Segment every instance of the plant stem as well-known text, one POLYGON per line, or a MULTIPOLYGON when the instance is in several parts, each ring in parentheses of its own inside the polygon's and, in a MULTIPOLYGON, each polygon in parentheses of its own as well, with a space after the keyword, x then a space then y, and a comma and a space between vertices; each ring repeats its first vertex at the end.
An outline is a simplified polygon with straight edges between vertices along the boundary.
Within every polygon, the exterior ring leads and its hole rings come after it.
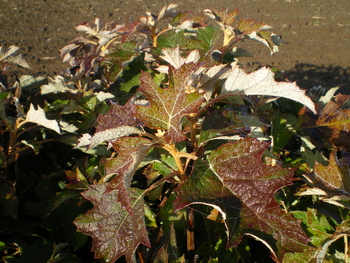
POLYGON ((153 26, 151 32, 152 30, 152 37, 153 47, 157 47, 157 37, 156 30, 156 26, 153 26))
POLYGON ((196 127, 197 129, 197 120, 196 122, 197 118, 196 120, 190 119, 190 127, 191 131, 190 134, 190 138, 194 148, 197 148, 196 131, 197 131, 196 127))
MULTIPOLYGON (((9 156, 18 154, 19 153, 29 148, 31 148, 30 146, 27 146, 23 147, 17 150, 12 150, 14 151, 9 152, 9 156)), ((48 139, 38 142, 38 144, 41 144, 52 141, 60 141, 56 139, 51 138, 53 139, 48 139)))
POLYGON ((160 35, 172 29, 169 28, 167 29, 165 29, 160 32, 160 33, 155 35, 153 39, 153 46, 156 47, 157 47, 157 40, 160 35))
POLYGON ((188 259, 192 260, 194 257, 195 248, 194 233, 194 212, 192 208, 188 208, 187 211, 187 222, 186 233, 187 247, 188 259))
MULTIPOLYGON (((181 157, 182 157, 176 149, 174 144, 165 144, 167 145, 163 145, 163 148, 169 152, 174 158, 179 171, 180 175, 184 175, 184 169, 181 161, 181 157)), ((183 179, 182 177, 181 179, 183 179)))
POLYGON ((349 254, 349 249, 348 244, 349 246, 348 239, 348 235, 345 235, 344 238, 344 260, 345 262, 349 262, 349 257, 348 252, 349 254))
MULTIPOLYGON (((30 130, 36 128, 40 126, 36 124, 36 125, 31 126, 27 128, 26 128, 20 132, 16 135, 16 139, 18 139, 21 135, 30 130)), ((21 124, 24 123, 23 121, 21 124)))
POLYGON ((174 143, 170 144, 168 144, 161 146, 170 153, 173 157, 177 166, 178 170, 178 174, 182 182, 186 181, 186 177, 185 170, 183 163, 182 164, 181 158, 185 158, 195 160, 197 159, 197 156, 187 153, 177 151, 177 150, 174 143))

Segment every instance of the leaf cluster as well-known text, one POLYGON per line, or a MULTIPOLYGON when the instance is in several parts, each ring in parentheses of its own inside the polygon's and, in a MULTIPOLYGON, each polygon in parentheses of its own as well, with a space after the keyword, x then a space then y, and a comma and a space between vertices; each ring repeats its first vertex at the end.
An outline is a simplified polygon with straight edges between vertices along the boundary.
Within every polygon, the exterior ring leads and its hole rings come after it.
MULTIPOLYGON (((237 20, 238 10, 206 10, 198 15, 176 11, 176 4, 168 4, 156 15, 147 13, 136 22, 130 21, 124 25, 110 22, 102 26, 98 18, 93 25, 84 23, 75 28, 84 34, 61 49, 62 61, 69 63, 70 68, 55 78, 22 76, 10 85, 4 80, 0 96, 0 151, 2 227, 0 241, 4 262, 33 261, 33 251, 45 251, 37 262, 83 262, 87 260, 82 254, 91 247, 95 257, 105 262, 225 262, 261 262, 268 259, 281 262, 348 262, 349 208, 350 189, 348 159, 349 97, 341 94, 334 96, 336 89, 332 89, 318 98, 311 98, 294 83, 276 81, 272 70, 264 67, 248 74, 239 66, 238 57, 248 55, 244 50, 235 48, 237 41, 258 40, 274 54, 281 42, 268 25, 249 19, 237 20)), ((27 66, 22 56, 14 54, 18 48, 11 47, 6 50, 0 49, 0 61, 27 66)), ((4 70, 4 79, 9 79, 4 70)))

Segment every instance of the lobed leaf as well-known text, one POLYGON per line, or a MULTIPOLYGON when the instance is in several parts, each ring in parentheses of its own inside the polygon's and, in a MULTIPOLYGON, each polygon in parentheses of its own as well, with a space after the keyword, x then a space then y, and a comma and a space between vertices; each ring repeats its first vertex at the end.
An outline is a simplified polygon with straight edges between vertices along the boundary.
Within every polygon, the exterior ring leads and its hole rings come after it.
MULTIPOLYGON (((261 231, 271 235, 275 240, 278 251, 278 257, 282 258, 285 253, 289 251, 302 251, 309 239, 300 227, 300 222, 281 209, 274 196, 277 190, 285 186, 290 185, 293 175, 293 170, 289 169, 284 169, 278 166, 269 166, 264 164, 261 159, 264 152, 270 144, 251 139, 247 139, 234 143, 228 143, 220 147, 209 155, 209 161, 211 168, 223 183, 226 188, 241 201, 242 208, 240 214, 241 219, 240 230, 232 234, 232 238, 229 242, 230 246, 235 245, 239 242, 243 234, 248 233, 256 235, 256 231, 261 231)), ((260 238, 265 239, 263 234, 260 238)), ((272 248, 274 244, 269 243, 272 248)))
POLYGON ((264 30, 266 29, 270 29, 271 27, 267 25, 263 22, 257 22, 257 23, 252 19, 243 19, 245 18, 241 19, 237 27, 238 30, 243 33, 248 35, 256 31, 264 30))
POLYGON ((3 63, 10 63, 18 65, 25 68, 30 68, 29 64, 26 62, 22 55, 23 54, 16 54, 19 49, 19 47, 12 45, 9 48, 5 49, 4 48, 0 46, 0 62, 3 63))
POLYGON ((160 11, 158 15, 157 20, 158 21, 169 18, 172 18, 176 16, 178 12, 174 9, 179 5, 177 4, 172 4, 172 3, 168 5, 163 7, 161 11, 160 11))
POLYGON ((328 140, 336 145, 342 146, 349 147, 348 143, 349 139, 350 123, 350 109, 343 109, 344 105, 350 96, 346 95, 338 94, 333 101, 329 101, 326 105, 322 110, 316 122, 316 125, 321 126, 319 129, 322 133, 324 138, 328 140))
POLYGON ((41 91, 41 94, 44 95, 52 93, 70 93, 74 94, 78 93, 78 89, 71 83, 67 85, 65 82, 64 78, 61 76, 55 76, 54 79, 50 78, 48 78, 48 84, 43 85, 40 87, 41 91))
POLYGON ((108 180, 112 175, 116 175, 112 182, 117 182, 124 181, 125 187, 130 187, 133 176, 136 170, 148 151, 153 145, 150 140, 142 137, 124 137, 110 143, 114 150, 118 153, 117 157, 112 159, 107 162, 105 167, 106 173, 104 181, 108 180))
POLYGON ((297 195, 301 196, 306 195, 317 195, 322 196, 319 198, 325 202, 327 202, 341 207, 345 206, 340 202, 343 201, 350 200, 350 186, 349 167, 348 165, 342 166, 339 163, 335 153, 333 152, 330 157, 328 166, 325 166, 319 163, 315 163, 314 172, 309 175, 304 175, 312 186, 301 189, 297 195))
POLYGON ((96 128, 96 133, 92 137, 87 134, 83 135, 79 143, 76 147, 80 147, 89 145, 89 149, 91 149, 103 142, 107 142, 115 140, 121 137, 127 136, 133 134, 138 134, 142 131, 135 127, 134 126, 140 122, 135 118, 134 113, 135 111, 134 106, 129 100, 126 105, 123 106, 112 103, 112 106, 108 113, 104 115, 99 115, 97 119, 98 124, 96 128))
POLYGON ((30 104, 30 108, 27 114, 25 121, 20 124, 22 125, 25 123, 32 122, 40 125, 55 131, 60 134, 60 129, 58 124, 56 120, 50 120, 46 118, 45 112, 40 106, 36 106, 39 108, 37 110, 35 109, 33 104, 30 104))
MULTIPOLYGON (((159 57, 163 59, 167 62, 172 66, 177 69, 179 69, 182 65, 187 64, 191 62, 196 63, 200 59, 198 50, 193 50, 187 57, 187 58, 182 57, 180 53, 180 48, 178 44, 176 48, 166 48, 162 49, 162 51, 163 55, 159 57)), ((167 72, 162 72, 165 73, 169 73, 167 72)))
MULTIPOLYGON (((214 211, 220 212, 223 221, 227 230, 229 238, 238 228, 241 220, 240 215, 241 204, 239 199, 234 196, 230 190, 225 187, 222 181, 218 178, 210 167, 208 163, 202 160, 197 160, 194 165, 193 170, 187 181, 183 184, 175 189, 176 194, 176 198, 174 201, 174 211, 177 211, 187 206, 195 204, 200 204, 212 207, 214 211)), ((207 218, 214 220, 211 213, 207 218)))
POLYGON ((305 95, 305 90, 301 90, 295 83, 281 82, 276 82, 274 79, 274 73, 269 69, 264 67, 252 73, 248 74, 238 67, 233 67, 229 73, 227 78, 223 86, 221 91, 221 95, 237 94, 254 95, 270 96, 281 97, 287 98, 298 102, 306 106, 312 111, 316 113, 315 105, 309 97, 305 95))
POLYGON ((122 183, 113 186, 113 189, 109 189, 109 184, 105 184, 90 185, 89 190, 82 193, 83 196, 94 204, 94 208, 90 210, 85 214, 74 221, 78 229, 84 233, 93 237, 92 249, 95 253, 95 258, 102 258, 107 262, 114 262, 120 257, 124 255, 128 263, 132 261, 132 256, 138 245, 142 243, 147 246, 151 246, 148 237, 144 217, 144 212, 143 191, 138 189, 130 189, 130 197, 126 195, 129 191, 125 189, 122 183), (126 198, 130 200, 130 207, 124 207, 121 201, 126 198))
POLYGON ((141 80, 141 84, 139 91, 145 95, 150 103, 150 106, 136 105, 137 116, 148 126, 152 128, 167 130, 171 139, 176 142, 180 142, 186 138, 183 134, 181 128, 181 122, 183 117, 192 113, 197 113, 203 101, 203 96, 197 92, 189 93, 191 94, 186 93, 186 83, 190 75, 199 66, 192 63, 182 65, 179 69, 171 67, 169 69, 169 87, 166 88, 162 88, 157 85, 150 74, 142 71, 141 80))

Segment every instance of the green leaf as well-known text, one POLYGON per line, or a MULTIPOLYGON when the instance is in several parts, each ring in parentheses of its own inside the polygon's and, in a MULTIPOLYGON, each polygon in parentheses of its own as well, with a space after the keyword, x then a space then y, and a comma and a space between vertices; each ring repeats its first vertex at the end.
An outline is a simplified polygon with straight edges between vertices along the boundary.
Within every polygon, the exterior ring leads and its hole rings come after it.
POLYGON ((8 249, 9 247, 5 242, 1 241, 0 242, 0 251, 3 251, 8 249))
POLYGON ((346 220, 336 227, 336 231, 334 233, 334 228, 329 224, 327 216, 320 212, 315 209, 308 208, 308 212, 301 211, 297 211, 292 213, 298 218, 302 218, 303 222, 307 227, 307 231, 311 234, 312 242, 314 246, 304 250, 303 253, 287 253, 283 261, 286 263, 293 262, 296 260, 304 260, 300 262, 314 262, 318 263, 331 262, 344 262, 342 261, 337 261, 338 258, 344 259, 344 254, 336 250, 337 257, 334 257, 334 253, 329 249, 331 245, 339 239, 349 235, 350 233, 349 229, 350 225, 349 220, 346 220))
POLYGON ((8 97, 9 93, 7 92, 0 92, 0 100, 4 100, 8 97))
POLYGON ((143 191, 138 189, 130 189, 130 197, 128 194, 129 191, 124 188, 124 184, 122 183, 112 185, 104 183, 104 184, 93 185, 89 186, 89 190, 81 194, 94 204, 94 208, 89 211, 74 222, 79 230, 88 235, 93 236, 93 242, 92 249, 95 253, 95 258, 102 258, 107 262, 113 262, 123 255, 125 256, 128 262, 132 262, 132 258, 133 254, 140 243, 147 246, 151 246, 148 237, 144 217, 144 212, 143 191), (131 204, 128 207, 123 206, 127 203, 131 204), (124 202, 123 199, 129 199, 129 202, 124 202))
POLYGON ((333 232, 334 232, 334 229, 330 224, 326 215, 323 214, 315 209, 309 208, 307 208, 307 211, 295 211, 293 212, 293 216, 298 219, 301 219, 303 224, 307 227, 307 231, 311 234, 310 236, 312 240, 311 243, 316 247, 320 247, 323 243, 323 242, 331 237, 333 232))
POLYGON ((157 226, 157 224, 154 212, 151 209, 146 203, 144 206, 145 217, 146 223, 147 226, 156 228, 157 226))
POLYGON ((135 53, 135 51, 137 44, 133 42, 123 42, 125 43, 118 44, 109 50, 109 52, 103 59, 101 65, 105 65, 109 68, 108 70, 108 74, 111 81, 115 81, 115 80, 125 67, 130 63, 131 63, 134 58, 138 56, 135 53))
POLYGON ((186 138, 182 132, 181 122, 183 117, 192 113, 196 113, 201 105, 203 100, 203 96, 196 92, 190 94, 186 93, 186 82, 191 74, 198 66, 192 63, 186 64, 177 69, 170 67, 169 72, 169 87, 165 88, 159 87, 154 81, 150 74, 143 72, 141 79, 141 84, 139 91, 146 96, 151 106, 146 106, 136 105, 137 116, 149 127, 159 129, 166 129, 172 141, 180 142, 186 138))
POLYGON ((293 132, 289 129, 291 125, 295 125, 297 120, 294 116, 290 115, 285 117, 285 118, 278 112, 276 113, 272 121, 271 130, 271 134, 273 138, 273 149, 278 152, 279 150, 283 149, 292 137, 293 136, 293 132))

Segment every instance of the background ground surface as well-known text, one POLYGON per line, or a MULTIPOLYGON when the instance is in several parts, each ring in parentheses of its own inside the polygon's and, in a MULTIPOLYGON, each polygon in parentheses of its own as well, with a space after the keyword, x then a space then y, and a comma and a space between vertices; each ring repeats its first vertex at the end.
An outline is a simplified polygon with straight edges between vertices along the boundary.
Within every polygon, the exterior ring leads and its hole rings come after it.
POLYGON ((170 1, 164 0, 103 0, 0 0, 0 46, 18 45, 32 68, 27 74, 55 76, 68 67, 60 63, 59 50, 79 34, 74 27, 83 22, 93 22, 96 16, 105 22, 115 20, 123 22, 133 13, 135 19, 147 11, 155 13, 159 12, 163 6, 173 2, 179 4, 178 10, 190 10, 196 14, 204 9, 239 8, 240 14, 238 18, 252 18, 258 21, 264 20, 266 24, 273 26, 273 32, 281 36, 286 43, 280 47, 280 52, 271 57, 268 49, 260 44, 252 41, 243 44, 255 57, 240 60, 247 69, 253 69, 262 65, 273 66, 281 70, 288 79, 295 81, 304 88, 321 85, 328 87, 341 85, 343 90, 350 90, 350 0, 344 0, 222 0, 181 1, 177 0, 170 1))

